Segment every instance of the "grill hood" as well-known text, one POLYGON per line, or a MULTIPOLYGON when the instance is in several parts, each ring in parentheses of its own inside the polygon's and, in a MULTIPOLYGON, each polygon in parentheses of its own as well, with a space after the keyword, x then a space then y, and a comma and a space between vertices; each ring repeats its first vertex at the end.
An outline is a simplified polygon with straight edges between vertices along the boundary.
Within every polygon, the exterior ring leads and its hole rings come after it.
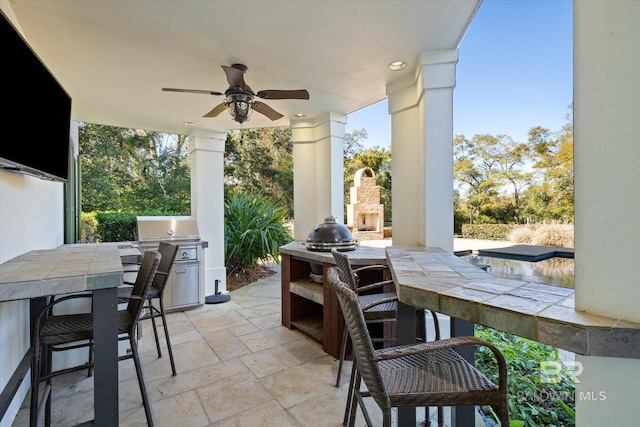
POLYGON ((137 223, 136 236, 139 242, 166 240, 164 241, 181 240, 200 240, 200 236, 196 219, 188 216, 137 216, 137 223))
POLYGON ((329 252, 332 248, 336 248, 340 251, 348 251, 357 249, 357 244, 346 226, 336 222, 336 217, 330 216, 325 218, 324 223, 316 225, 311 231, 308 236, 306 244, 307 250, 316 251, 324 251, 329 252))

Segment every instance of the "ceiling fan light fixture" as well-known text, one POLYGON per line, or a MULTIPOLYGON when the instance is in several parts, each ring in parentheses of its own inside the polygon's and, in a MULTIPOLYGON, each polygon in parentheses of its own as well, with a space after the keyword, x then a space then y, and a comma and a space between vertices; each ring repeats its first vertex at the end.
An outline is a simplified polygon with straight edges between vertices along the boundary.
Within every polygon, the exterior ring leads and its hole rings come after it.
POLYGON ((252 96, 248 94, 240 93, 228 95, 225 103, 231 116, 236 122, 241 123, 248 121, 253 111, 252 106, 252 96))

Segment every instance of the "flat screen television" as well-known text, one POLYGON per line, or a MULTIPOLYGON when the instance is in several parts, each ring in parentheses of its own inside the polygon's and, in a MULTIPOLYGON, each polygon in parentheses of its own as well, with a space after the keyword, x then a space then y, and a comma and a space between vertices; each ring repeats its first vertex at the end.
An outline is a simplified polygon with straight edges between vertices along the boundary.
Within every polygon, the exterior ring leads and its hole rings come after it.
POLYGON ((6 89, 2 93, 3 111, 0 115, 0 168, 31 175, 44 179, 66 182, 69 176, 71 98, 3 13, 0 22, 0 50, 3 59, 2 64, 3 85, 6 89))

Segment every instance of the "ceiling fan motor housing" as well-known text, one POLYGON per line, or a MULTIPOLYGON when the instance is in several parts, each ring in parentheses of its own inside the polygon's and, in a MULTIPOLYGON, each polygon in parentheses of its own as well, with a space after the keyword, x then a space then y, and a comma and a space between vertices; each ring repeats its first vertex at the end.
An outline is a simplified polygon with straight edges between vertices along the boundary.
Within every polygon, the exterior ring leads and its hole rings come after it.
POLYGON ((236 68, 244 72, 245 72, 249 69, 248 68, 246 65, 242 64, 232 64, 232 67, 235 68, 236 68))

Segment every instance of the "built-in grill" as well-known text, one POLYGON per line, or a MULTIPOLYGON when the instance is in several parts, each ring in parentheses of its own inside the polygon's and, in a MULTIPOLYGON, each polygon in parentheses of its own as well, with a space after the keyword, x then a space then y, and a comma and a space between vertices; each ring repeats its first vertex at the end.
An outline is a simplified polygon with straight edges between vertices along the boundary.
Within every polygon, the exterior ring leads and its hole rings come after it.
POLYGON ((164 241, 178 245, 178 251, 171 274, 168 281, 164 296, 165 311, 175 310, 202 305, 204 301, 204 262, 203 249, 207 246, 206 242, 202 241, 199 232, 197 222, 194 218, 186 216, 137 216, 136 238, 141 250, 157 250, 160 242, 164 241))
POLYGON ((357 243, 353 238, 350 232, 346 226, 337 222, 335 217, 330 216, 325 218, 324 223, 316 225, 309 233, 306 243, 307 250, 329 252, 334 248, 340 251, 349 251, 357 249, 357 243))

